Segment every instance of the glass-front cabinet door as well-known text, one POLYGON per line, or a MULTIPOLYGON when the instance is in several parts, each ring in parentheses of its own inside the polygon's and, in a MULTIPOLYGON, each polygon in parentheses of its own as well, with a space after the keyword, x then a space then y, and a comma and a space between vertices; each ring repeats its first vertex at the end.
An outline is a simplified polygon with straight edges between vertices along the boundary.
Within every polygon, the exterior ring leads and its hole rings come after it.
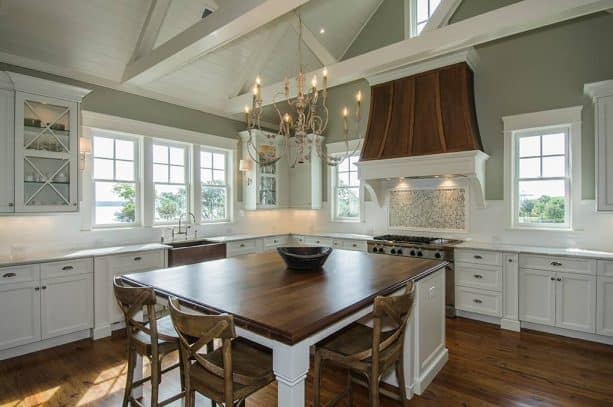
MULTIPOLYGON (((258 197, 257 206, 260 208, 274 208, 278 207, 277 190, 277 167, 278 163, 275 164, 264 166, 257 165, 257 175, 258 197)), ((278 147, 274 141, 274 138, 258 145, 258 153, 261 159, 265 159, 268 156, 276 157, 278 147)))
POLYGON ((17 212, 69 212, 78 210, 77 200, 78 170, 78 103, 21 92, 16 92, 15 113, 15 196, 17 212))

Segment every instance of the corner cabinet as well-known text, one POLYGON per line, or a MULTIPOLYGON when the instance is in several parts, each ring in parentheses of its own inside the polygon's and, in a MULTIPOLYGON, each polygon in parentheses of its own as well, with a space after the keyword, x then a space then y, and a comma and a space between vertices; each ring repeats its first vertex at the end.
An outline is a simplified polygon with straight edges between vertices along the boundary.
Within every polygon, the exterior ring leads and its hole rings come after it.
POLYGON ((593 98, 595 109, 595 132, 596 138, 595 142, 596 150, 596 198, 598 211, 613 211, 613 80, 606 81, 595 83, 585 85, 585 92, 593 98))
POLYGON ((14 185, 14 208, 16 213, 37 213, 70 212, 78 211, 79 159, 80 101, 90 91, 84 89, 14 73, 7 72, 14 86, 14 185))
MULTIPOLYGON (((240 133, 242 144, 242 158, 250 162, 249 170, 243 174, 243 197, 244 209, 248 210, 269 209, 288 208, 288 167, 285 155, 273 165, 263 166, 258 165, 251 159, 248 142, 250 137, 249 132, 245 131, 240 133)), ((250 152, 259 156, 277 156, 284 148, 283 140, 278 134, 253 129, 252 136, 256 151, 250 152)))

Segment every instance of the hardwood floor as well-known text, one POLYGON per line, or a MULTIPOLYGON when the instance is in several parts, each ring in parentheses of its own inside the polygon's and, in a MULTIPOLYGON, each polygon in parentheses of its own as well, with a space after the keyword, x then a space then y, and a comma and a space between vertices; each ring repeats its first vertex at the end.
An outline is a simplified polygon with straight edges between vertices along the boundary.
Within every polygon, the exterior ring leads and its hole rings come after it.
MULTIPOLYGON (((450 355, 449 361, 425 394, 412 398, 410 406, 509 406, 513 405, 550 406, 613 406, 613 347, 531 331, 516 333, 501 330, 495 326, 460 318, 447 321, 447 344, 450 355)), ((123 335, 116 335, 110 338, 94 342, 88 340, 0 362, 0 406, 120 406, 126 370, 123 335)), ((327 400, 342 388, 345 376, 324 368, 323 401, 327 400)), ((261 407, 276 406, 276 387, 274 383, 248 400, 247 407, 261 407)), ((167 397, 178 390, 178 372, 164 376, 162 391, 167 397)), ((355 406, 367 406, 367 394, 364 389, 356 388, 355 406)), ((383 398, 383 407, 399 406, 397 402, 383 398)), ((309 378, 307 389, 310 405, 311 387, 309 378)))

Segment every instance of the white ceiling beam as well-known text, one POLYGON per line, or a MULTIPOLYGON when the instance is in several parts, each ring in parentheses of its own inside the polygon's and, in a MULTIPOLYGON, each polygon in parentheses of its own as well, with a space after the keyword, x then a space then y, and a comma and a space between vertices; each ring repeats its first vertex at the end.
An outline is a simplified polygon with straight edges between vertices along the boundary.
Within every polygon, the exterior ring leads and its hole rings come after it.
POLYGON ((443 0, 436 9, 424 27, 421 33, 426 32, 446 26, 453 15, 462 2, 462 0, 443 0))
MULTIPOLYGON (((390 70, 436 57, 523 32, 605 10, 613 7, 613 0, 525 0, 425 33, 419 36, 401 41, 328 66, 328 87, 336 86, 390 70)), ((241 112, 245 104, 249 103, 251 95, 245 94, 231 99, 226 109, 230 113, 241 112)), ((279 82, 262 88, 262 96, 265 102, 269 102, 277 91, 283 88, 283 83, 279 82)), ((308 73, 307 77, 322 74, 322 69, 308 73)), ((296 89, 291 88, 290 97, 296 97, 296 89)))
POLYGON ((241 70, 239 75, 236 79, 236 88, 227 96, 232 97, 239 95, 244 87, 249 83, 255 81, 256 76, 261 75, 263 69, 266 64, 274 56, 274 52, 276 48, 289 28, 286 22, 284 21, 279 23, 272 29, 269 34, 265 36, 260 46, 254 48, 247 59, 251 62, 241 70))
POLYGON ((163 23, 169 8, 171 0, 152 0, 147 16, 140 33, 131 61, 137 60, 139 58, 148 53, 153 49, 163 23))
POLYGON ((292 27, 298 34, 302 27, 302 38, 304 42, 307 46, 321 63, 321 64, 325 66, 333 64, 338 61, 319 40, 313 33, 304 23, 300 23, 298 19, 294 18, 291 22, 292 27))
POLYGON ((142 57, 128 64, 124 73, 123 81, 135 84, 145 84, 174 71, 212 51, 264 25, 302 5, 310 0, 225 0, 223 6, 214 13, 202 20, 142 57))

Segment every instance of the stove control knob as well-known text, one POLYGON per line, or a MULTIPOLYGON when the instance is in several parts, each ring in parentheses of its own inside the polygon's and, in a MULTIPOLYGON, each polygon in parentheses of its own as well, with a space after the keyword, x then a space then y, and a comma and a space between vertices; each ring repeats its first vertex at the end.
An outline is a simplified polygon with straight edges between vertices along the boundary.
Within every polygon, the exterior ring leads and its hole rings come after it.
POLYGON ((417 254, 418 257, 422 257, 423 255, 424 254, 420 251, 418 251, 417 254))
POLYGON ((393 247, 390 251, 391 254, 396 254, 396 251, 393 247))
POLYGON ((397 252, 398 255, 402 255, 403 253, 401 249, 398 249, 397 252))
POLYGON ((379 249, 377 247, 373 247, 372 251, 374 252, 372 253, 377 253, 379 249))
POLYGON ((438 252, 436 253, 435 254, 435 258, 439 259, 441 258, 441 254, 442 253, 438 252))
POLYGON ((411 256, 415 256, 416 254, 415 250, 411 250, 410 253, 411 256))

